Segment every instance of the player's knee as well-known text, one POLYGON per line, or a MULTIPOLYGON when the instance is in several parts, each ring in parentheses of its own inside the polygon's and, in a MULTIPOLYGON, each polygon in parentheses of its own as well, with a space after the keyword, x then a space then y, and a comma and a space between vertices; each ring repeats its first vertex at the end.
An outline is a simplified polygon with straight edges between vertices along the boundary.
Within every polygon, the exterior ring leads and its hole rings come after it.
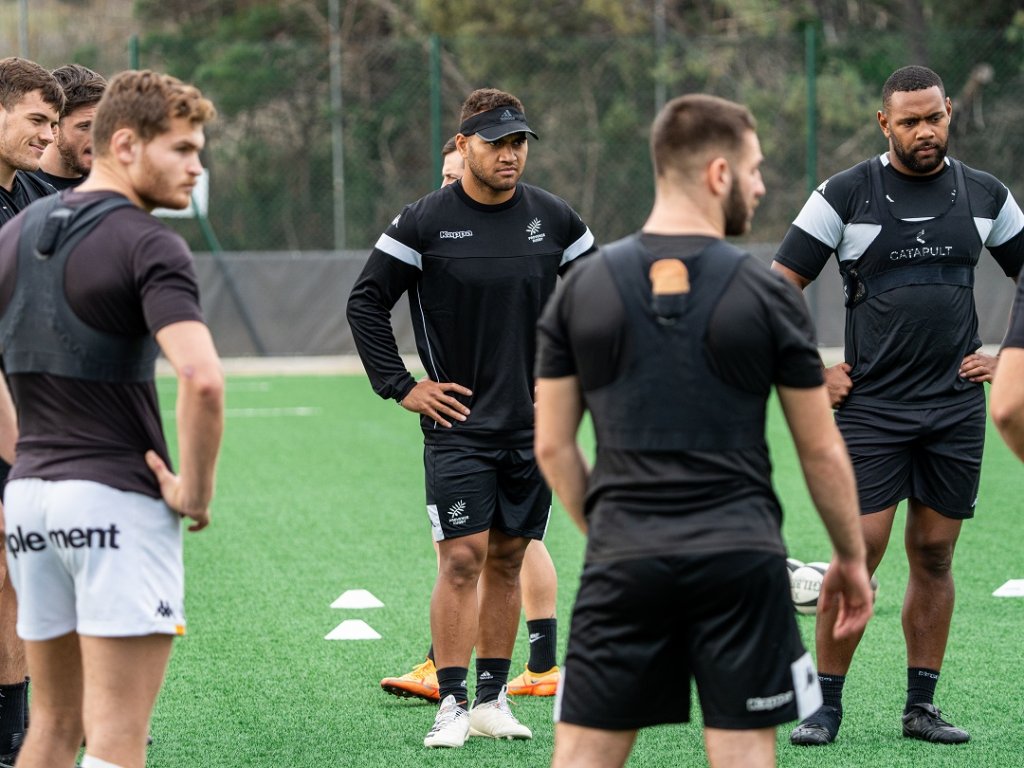
POLYGON ((908 556, 912 566, 934 578, 945 577, 951 573, 954 549, 953 543, 947 542, 921 542, 908 547, 908 556))
POLYGON ((475 585, 481 573, 485 559, 483 555, 471 547, 452 547, 441 553, 440 576, 448 583, 456 587, 475 585))
POLYGON ((52 710, 43 709, 37 706, 32 706, 31 713, 32 728, 28 732, 27 739, 32 740, 36 739, 47 744, 75 750, 81 745, 84 733, 82 726, 81 711, 74 708, 64 708, 52 710))

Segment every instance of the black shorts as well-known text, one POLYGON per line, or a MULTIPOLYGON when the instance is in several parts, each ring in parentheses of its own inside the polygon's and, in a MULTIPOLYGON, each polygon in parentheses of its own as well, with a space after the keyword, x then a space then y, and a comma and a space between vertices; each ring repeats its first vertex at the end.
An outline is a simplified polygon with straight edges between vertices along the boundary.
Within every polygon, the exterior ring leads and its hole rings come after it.
POLYGON ((872 405, 846 404, 836 412, 836 422, 846 443, 855 472, 862 514, 878 512, 911 497, 951 519, 967 519, 973 517, 978 494, 986 428, 986 400, 982 397, 975 401, 930 409, 885 409, 872 405))
POLYGON ((802 645, 790 595, 788 572, 784 556, 761 552, 740 552, 717 555, 653 557, 585 565, 573 614, 562 681, 555 707, 556 721, 605 730, 631 730, 666 723, 690 721, 690 680, 695 680, 706 726, 725 729, 769 728, 795 719, 814 710, 820 702, 820 691, 810 656, 802 645))
POLYGON ((424 451, 425 478, 427 509, 435 541, 464 536, 495 528, 511 536, 542 539, 546 531, 551 509, 551 493, 536 463, 532 448, 493 450, 461 446, 426 445, 424 451))

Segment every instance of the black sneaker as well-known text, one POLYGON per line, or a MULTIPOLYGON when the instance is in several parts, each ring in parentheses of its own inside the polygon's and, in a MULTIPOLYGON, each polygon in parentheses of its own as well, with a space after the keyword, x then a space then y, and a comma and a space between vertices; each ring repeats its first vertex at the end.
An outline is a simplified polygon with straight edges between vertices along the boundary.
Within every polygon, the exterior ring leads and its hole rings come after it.
POLYGON ((13 767, 18 756, 24 740, 25 732, 19 732, 11 735, 10 747, 12 751, 6 754, 0 755, 0 768, 13 768, 13 767))
POLYGON ((964 730, 956 727, 943 719, 940 711, 934 705, 926 703, 919 703, 910 706, 902 717, 903 731, 904 737, 912 738, 935 743, 950 744, 967 743, 971 736, 964 730))
POLYGON ((842 720, 842 710, 825 704, 815 712, 806 718, 791 732, 790 738, 791 744, 803 746, 818 746, 830 744, 835 740, 842 720))

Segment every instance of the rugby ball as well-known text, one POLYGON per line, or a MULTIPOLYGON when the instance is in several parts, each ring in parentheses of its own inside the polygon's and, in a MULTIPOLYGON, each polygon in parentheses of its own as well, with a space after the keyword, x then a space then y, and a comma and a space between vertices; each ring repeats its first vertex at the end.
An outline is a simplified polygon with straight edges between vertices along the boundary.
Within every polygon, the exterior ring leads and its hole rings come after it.
POLYGON ((803 561, 801 561, 795 558, 789 557, 786 560, 788 571, 791 575, 794 570, 804 565, 803 561))
POLYGON ((815 615, 822 583, 828 564, 819 562, 811 562, 798 567, 790 571, 790 578, 791 596, 794 607, 797 612, 804 615, 815 615))
MULTIPOLYGON (((795 608, 797 612, 806 615, 816 615, 817 603, 820 595, 822 580, 830 564, 823 562, 814 562, 798 565, 793 565, 800 562, 789 559, 787 563, 790 574, 791 597, 795 608)), ((877 602, 879 583, 877 576, 872 575, 870 581, 873 603, 877 602)))

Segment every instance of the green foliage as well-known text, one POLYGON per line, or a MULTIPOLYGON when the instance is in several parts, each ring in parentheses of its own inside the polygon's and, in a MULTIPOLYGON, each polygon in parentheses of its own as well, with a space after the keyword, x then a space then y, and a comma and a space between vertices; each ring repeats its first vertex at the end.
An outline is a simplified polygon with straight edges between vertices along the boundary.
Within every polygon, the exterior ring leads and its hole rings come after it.
MULTIPOLYGON (((1024 154, 1019 133, 1024 66, 1024 15, 1006 0, 967 6, 947 0, 902 3, 891 0, 665 0, 663 48, 656 45, 654 0, 565 0, 544 4, 526 0, 346 0, 341 3, 341 25, 345 211, 349 247, 368 248, 400 207, 434 187, 432 113, 439 106, 443 137, 455 130, 458 106, 472 87, 495 86, 519 95, 542 139, 532 149, 525 180, 545 187, 572 202, 602 241, 633 231, 643 219, 651 196, 647 133, 659 99, 701 90, 748 103, 758 119, 769 193, 759 207, 755 235, 762 240, 779 240, 806 196, 808 143, 817 140, 817 181, 884 148, 874 118, 881 84, 894 68, 914 61, 935 66, 956 98, 976 66, 989 63, 995 74, 954 139, 953 150, 981 168, 990 168, 1012 188, 1024 183, 1024 154), (816 37, 817 124, 812 135, 807 124, 808 75, 804 61, 807 24, 816 37), (441 80, 433 83, 429 33, 440 35, 441 80), (965 26, 983 23, 999 24, 989 32, 965 26)), ((209 128, 214 227, 226 249, 329 249, 333 243, 333 187, 326 0, 136 0, 137 13, 144 26, 143 63, 196 82, 217 104, 222 119, 209 128)))

